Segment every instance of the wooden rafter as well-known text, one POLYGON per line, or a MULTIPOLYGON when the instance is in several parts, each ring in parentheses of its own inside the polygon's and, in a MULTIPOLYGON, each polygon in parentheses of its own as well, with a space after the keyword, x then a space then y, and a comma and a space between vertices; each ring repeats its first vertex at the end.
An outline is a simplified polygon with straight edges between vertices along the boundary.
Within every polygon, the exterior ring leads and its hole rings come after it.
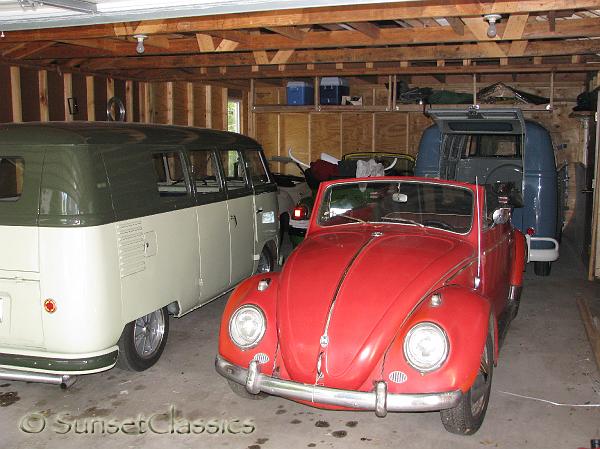
MULTIPOLYGON (((506 14, 543 12, 565 10, 572 10, 574 5, 573 0, 554 0, 550 3, 537 0, 523 0, 519 1, 499 0, 492 2, 476 2, 458 3, 442 1, 413 2, 382 4, 375 8, 369 4, 276 11, 221 15, 148 21, 142 22, 135 28, 135 33, 152 34, 193 33, 214 30, 229 30, 307 25, 323 22, 323 17, 327 17, 328 23, 342 23, 362 21, 374 21, 402 19, 413 19, 439 17, 480 17, 486 14, 506 14)), ((81 27, 72 27, 8 32, 4 38, 6 42, 15 42, 41 40, 65 40, 122 36, 123 27, 116 27, 112 24, 104 24, 81 27)), ((600 0, 577 0, 576 7, 580 9, 600 9, 600 0)))
POLYGON ((479 59, 505 57, 518 57, 554 56, 578 54, 594 54, 600 52, 600 40, 569 41, 569 45, 556 45, 552 42, 538 41, 539 42, 516 41, 526 44, 520 46, 507 42, 498 43, 492 42, 481 42, 473 44, 453 45, 426 45, 413 47, 324 50, 302 50, 277 52, 283 56, 270 58, 267 52, 174 56, 166 56, 159 58, 138 57, 134 58, 97 58, 81 65, 82 69, 93 71, 128 70, 177 67, 205 67, 286 64, 380 62, 384 61, 395 62, 401 61, 479 59))
POLYGON ((264 27, 267 29, 275 33, 283 36, 287 38, 299 41, 303 39, 307 32, 301 30, 298 28, 291 26, 280 26, 278 27, 264 27))
MULTIPOLYGON (((238 51, 249 51, 279 49, 326 48, 417 44, 436 43, 451 43, 470 42, 478 40, 469 27, 465 27, 462 35, 457 33, 451 26, 442 26, 438 27, 410 28, 382 28, 379 32, 379 38, 374 39, 358 31, 307 32, 302 40, 298 41, 274 34, 266 34, 254 35, 243 33, 244 41, 234 41, 235 35, 228 36, 227 41, 236 42, 238 45, 228 44, 228 52, 233 47, 238 51)), ((70 50, 64 48, 48 49, 44 52, 38 52, 35 57, 60 59, 65 58, 76 58, 90 56, 101 56, 107 52, 128 56, 137 56, 133 42, 114 39, 79 39, 77 40, 63 41, 79 47, 70 50), (95 49, 99 52, 95 55, 87 50, 83 50, 82 46, 95 49)), ((563 20, 557 22, 555 33, 549 32, 546 22, 529 22, 525 24, 521 35, 522 39, 551 39, 600 36, 600 18, 593 19, 563 20)), ((199 48, 197 37, 169 39, 168 53, 173 54, 198 52, 199 48)), ((213 46, 217 48, 222 39, 211 33, 198 33, 204 43, 201 51, 206 51, 213 46)), ((155 45, 149 39, 145 55, 164 54, 166 49, 155 45)), ((483 19, 473 19, 479 33, 483 35, 482 40, 491 41, 485 33, 487 29, 483 19)), ((504 36, 507 25, 500 23, 498 27, 498 36, 493 40, 498 41, 506 40, 504 36)))

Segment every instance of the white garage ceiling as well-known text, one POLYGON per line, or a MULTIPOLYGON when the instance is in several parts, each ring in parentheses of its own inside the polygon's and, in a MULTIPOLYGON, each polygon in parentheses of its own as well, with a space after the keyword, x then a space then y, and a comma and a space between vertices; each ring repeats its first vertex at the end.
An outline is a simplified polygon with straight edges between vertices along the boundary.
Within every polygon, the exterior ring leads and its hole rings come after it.
MULTIPOLYGON (((0 31, 8 31, 121 22, 141 20, 160 19, 258 11, 262 11, 355 4, 391 3, 391 0, 363 0, 359 1, 339 0, 170 0, 97 0, 93 1, 79 0, 0 0, 0 31)), ((411 0, 395 0, 394 3, 406 2, 411 0)))

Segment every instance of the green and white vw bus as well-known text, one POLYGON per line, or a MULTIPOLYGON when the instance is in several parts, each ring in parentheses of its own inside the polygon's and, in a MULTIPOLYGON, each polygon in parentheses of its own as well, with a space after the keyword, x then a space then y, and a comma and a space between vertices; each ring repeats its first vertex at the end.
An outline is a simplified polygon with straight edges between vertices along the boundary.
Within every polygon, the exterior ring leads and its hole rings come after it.
POLYGON ((68 385, 75 375, 103 371, 116 364, 140 372, 156 363, 165 345, 169 329, 169 315, 180 316, 222 295, 255 271, 270 271, 279 252, 276 187, 258 142, 236 133, 184 127, 113 123, 52 123, 0 124, 0 340, 0 379, 34 380, 68 385))

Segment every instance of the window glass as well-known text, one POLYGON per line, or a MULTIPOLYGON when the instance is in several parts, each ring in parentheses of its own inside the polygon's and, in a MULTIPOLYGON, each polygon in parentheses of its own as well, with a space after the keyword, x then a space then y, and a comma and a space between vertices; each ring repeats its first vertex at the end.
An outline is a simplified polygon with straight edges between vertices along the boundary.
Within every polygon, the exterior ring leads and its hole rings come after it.
POLYGON ((249 171, 251 178, 252 184, 256 186, 265 184, 269 183, 269 177, 262 159, 260 155, 259 151, 245 151, 245 157, 249 167, 249 171))
POLYGON ((409 181, 377 181, 369 182, 361 181, 353 183, 334 184, 325 191, 319 211, 318 219, 320 226, 327 226, 363 223, 393 223, 401 225, 436 228, 457 233, 467 233, 471 230, 473 211, 473 195, 470 190, 449 185, 409 181))
POLYGON ((189 155, 192 166, 192 170, 197 192, 201 194, 220 192, 221 188, 219 173, 214 154, 212 151, 204 150, 199 150, 197 151, 190 151, 189 155))
POLYGON ((17 201, 20 197, 22 193, 23 184, 24 162, 22 158, 18 157, 0 157, 0 201, 17 201))
POLYGON ((232 132, 241 133, 241 127, 240 100, 228 100, 228 112, 227 119, 228 131, 232 132))
POLYGON ((228 191, 237 190, 247 188, 246 178, 244 164, 243 160, 239 151, 235 150, 228 150, 226 151, 221 151, 220 155, 225 177, 225 181, 228 191))
POLYGON ((501 135, 477 135, 471 136, 465 150, 463 157, 506 158, 513 158, 520 157, 521 153, 520 144, 522 136, 516 135, 499 134, 501 135))
POLYGON ((187 184, 180 152, 162 152, 153 154, 153 158, 157 182, 158 191, 161 197, 172 197, 188 195, 189 190, 187 184))

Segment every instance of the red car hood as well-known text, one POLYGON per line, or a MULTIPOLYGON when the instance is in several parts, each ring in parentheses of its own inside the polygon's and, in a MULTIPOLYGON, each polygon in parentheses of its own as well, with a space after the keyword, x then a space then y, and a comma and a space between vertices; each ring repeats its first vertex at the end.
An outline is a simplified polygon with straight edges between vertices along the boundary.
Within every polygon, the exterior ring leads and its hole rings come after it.
POLYGON ((317 361, 322 350, 321 371, 324 376, 320 382, 330 387, 355 389, 364 383, 394 337, 400 325, 427 291, 453 268, 475 254, 468 243, 436 231, 408 228, 405 233, 383 231, 382 236, 373 236, 372 229, 318 234, 309 238, 293 252, 285 265, 281 279, 277 309, 279 338, 283 362, 292 380, 314 384, 317 373, 317 361), (326 349, 321 348, 320 339, 325 332, 328 318, 327 334, 329 339, 326 349))

